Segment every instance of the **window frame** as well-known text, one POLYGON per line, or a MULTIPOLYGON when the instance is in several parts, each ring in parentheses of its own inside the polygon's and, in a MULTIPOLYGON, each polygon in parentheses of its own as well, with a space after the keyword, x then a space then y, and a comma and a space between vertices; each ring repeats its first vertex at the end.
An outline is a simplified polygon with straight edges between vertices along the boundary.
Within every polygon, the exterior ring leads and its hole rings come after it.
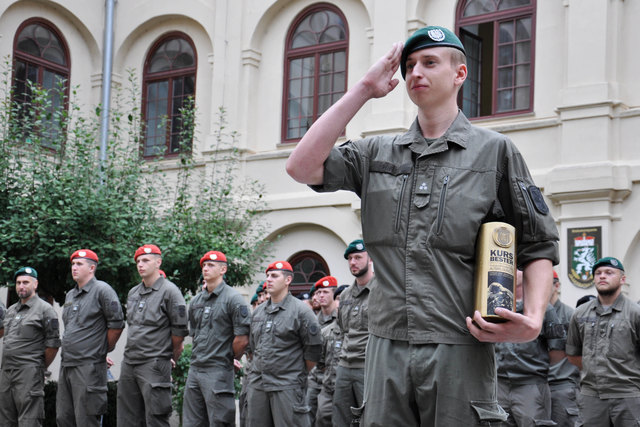
MULTIPOLYGON (((289 109, 288 107, 289 93, 289 80, 290 64, 292 60, 310 57, 313 55, 315 64, 319 64, 319 59, 321 55, 339 52, 344 52, 345 56, 345 85, 343 95, 348 90, 349 31, 349 27, 345 16, 339 8, 334 5, 327 3, 316 3, 302 10, 293 21, 288 30, 285 41, 284 58, 283 93, 282 103, 281 140, 281 144, 294 144, 300 141, 303 137, 291 138, 287 137, 287 125, 289 109), (340 41, 321 44, 317 44, 300 48, 290 48, 293 37, 298 27, 308 16, 317 12, 326 10, 337 14, 342 20, 344 24, 345 35, 345 39, 340 41)), ((312 117, 314 118, 312 123, 316 121, 319 107, 319 97, 318 93, 319 85, 319 74, 318 69, 314 72, 313 97, 313 108, 312 117)))
MULTIPOLYGON (((71 65, 69 46, 63 34, 55 24, 43 18, 37 17, 33 17, 22 22, 15 31, 12 44, 11 73, 11 79, 12 91, 17 88, 16 81, 16 64, 18 61, 37 67, 37 79, 36 84, 41 86, 44 82, 44 71, 47 69, 55 74, 61 75, 66 81, 65 89, 63 93, 62 107, 68 112, 69 104, 71 65), (21 33, 29 26, 34 24, 44 27, 56 36, 61 46, 66 64, 67 65, 61 65, 44 58, 35 56, 18 49, 18 39, 21 33)), ((24 98, 24 94, 19 94, 12 92, 11 99, 12 104, 20 102, 22 105, 26 100, 17 98, 24 98)), ((54 151, 57 147, 43 144, 43 147, 54 151)), ((66 134, 66 127, 60 130, 66 134)))
MULTIPOLYGON (((529 5, 516 7, 501 11, 491 12, 471 17, 463 17, 462 15, 469 0, 459 0, 456 10, 456 34, 460 35, 465 26, 491 23, 493 27, 492 54, 492 77, 491 114, 474 117, 469 117, 469 120, 478 120, 498 118, 532 113, 534 109, 535 79, 536 33, 537 4, 536 0, 531 0, 529 5), (499 112, 497 112, 498 98, 498 65, 499 26, 501 22, 511 21, 515 21, 522 18, 531 18, 530 59, 530 67, 529 104, 528 108, 499 112)), ((462 101, 462 89, 459 94, 459 105, 461 109, 463 108, 462 101)), ((517 65, 514 61, 513 66, 517 65)))
MULTIPOLYGON (((305 250, 298 252, 291 256, 288 261, 291 265, 294 270, 295 275, 295 268, 302 260, 311 258, 323 266, 323 272, 326 272, 325 276, 331 275, 329 267, 327 263, 323 257, 317 253, 313 251, 309 250, 305 250)), ((295 284, 294 285, 293 280, 289 287, 289 291, 295 296, 304 292, 308 292, 315 283, 295 284)), ((314 270, 315 272, 320 270, 314 270)))
MULTIPOLYGON (((172 102, 173 98, 173 82, 175 78, 193 76, 193 95, 194 103, 197 90, 197 75, 198 59, 196 47, 192 39, 186 33, 179 31, 171 31, 157 38, 151 46, 146 55, 143 67, 142 93, 141 100, 142 108, 141 113, 144 126, 141 137, 140 149, 140 153, 143 158, 151 160, 159 157, 166 158, 174 158, 185 152, 179 152, 171 153, 171 126, 174 117, 171 111, 173 106, 172 102), (148 89, 150 83, 160 82, 161 81, 167 81, 168 85, 167 98, 170 102, 167 102, 167 128, 165 132, 165 152, 158 154, 145 154, 146 142, 148 89), (151 61, 158 48, 165 43, 175 39, 181 39, 187 42, 191 46, 194 61, 193 66, 181 68, 178 70, 173 70, 150 73, 149 70, 151 61)), ((193 141, 189 153, 193 150, 193 141)))

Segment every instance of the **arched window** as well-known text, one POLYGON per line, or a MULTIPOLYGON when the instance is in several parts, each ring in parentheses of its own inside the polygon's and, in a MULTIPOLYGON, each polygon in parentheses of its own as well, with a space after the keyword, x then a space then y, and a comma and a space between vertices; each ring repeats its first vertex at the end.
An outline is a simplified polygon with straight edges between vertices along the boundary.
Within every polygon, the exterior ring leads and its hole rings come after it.
POLYGON ((463 86, 460 97, 461 108, 468 117, 483 117, 528 112, 533 110, 535 24, 535 0, 461 0, 458 5, 457 14, 457 26, 461 40, 467 52, 468 77, 463 86))
POLYGON ((317 4, 303 11, 294 22, 289 31, 286 42, 284 76, 285 76, 283 102, 284 107, 282 128, 283 142, 296 142, 301 138, 315 120, 346 92, 347 68, 348 29, 345 18, 336 7, 326 4, 317 4))
POLYGON ((64 131, 61 124, 62 117, 59 112, 67 108, 66 101, 70 71, 70 63, 67 45, 58 29, 52 24, 41 19, 31 19, 26 21, 19 27, 14 40, 13 57, 13 99, 19 119, 25 123, 27 129, 31 129, 34 114, 45 118, 38 122, 36 131, 40 136, 42 144, 51 147, 64 131), (47 102, 42 104, 45 111, 39 110, 34 110, 34 100, 36 88, 47 90, 47 102))
POLYGON ((303 251, 295 254, 288 260, 294 271, 294 276, 292 282, 289 287, 290 292, 295 295, 304 292, 308 292, 311 287, 320 279, 325 276, 330 275, 330 271, 326 262, 320 255, 312 251, 303 251))
POLYGON ((185 131, 185 125, 182 119, 182 108, 189 108, 195 96, 196 69, 197 63, 196 53, 193 43, 188 36, 182 33, 172 33, 164 36, 153 45, 145 62, 144 71, 143 96, 143 111, 145 122, 145 129, 142 152, 145 157, 173 155, 185 151, 190 151, 192 141, 185 131))

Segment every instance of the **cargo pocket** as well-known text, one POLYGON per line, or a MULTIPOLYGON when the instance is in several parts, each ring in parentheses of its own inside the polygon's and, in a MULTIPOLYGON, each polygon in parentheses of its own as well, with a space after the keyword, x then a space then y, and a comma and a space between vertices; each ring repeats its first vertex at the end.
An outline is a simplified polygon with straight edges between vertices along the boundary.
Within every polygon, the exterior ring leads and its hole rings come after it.
POLYGON ((172 412, 171 391, 171 382, 163 382, 161 383, 151 383, 151 401, 150 408, 152 414, 159 415, 168 414, 172 412))
POLYGON ((350 409, 353 416, 353 418, 351 422, 350 427, 358 427, 360 426, 362 417, 366 403, 367 402, 363 402, 363 404, 359 407, 351 407, 350 409))
POLYGON ((106 385, 102 386, 87 386, 87 392, 85 404, 86 411, 88 415, 101 415, 106 413, 107 407, 107 386, 106 385))
POLYGON ((495 401, 470 401, 470 403, 477 416, 478 421, 478 425, 501 425, 501 423, 506 421, 508 417, 508 413, 495 401))
POLYGON ((25 419, 43 419, 45 415, 44 406, 44 390, 33 390, 28 392, 29 400, 27 403, 28 408, 25 415, 25 419))
POLYGON ((310 415, 311 410, 310 406, 302 404, 303 405, 295 405, 292 407, 293 411, 294 420, 298 426, 303 427, 307 426, 311 426, 311 413, 310 415))

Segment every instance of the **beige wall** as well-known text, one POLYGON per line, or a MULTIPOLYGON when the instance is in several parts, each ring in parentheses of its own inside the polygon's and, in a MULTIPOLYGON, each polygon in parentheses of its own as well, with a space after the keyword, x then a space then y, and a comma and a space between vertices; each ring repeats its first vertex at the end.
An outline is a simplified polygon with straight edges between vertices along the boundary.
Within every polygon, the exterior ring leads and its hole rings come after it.
MULTIPOLYGON (((637 77, 640 61, 637 49, 640 39, 634 25, 640 22, 640 2, 617 0, 537 1, 534 112, 500 119, 478 120, 476 124, 497 130, 512 138, 528 162, 537 184, 542 187, 560 231, 562 299, 572 306, 579 297, 594 290, 577 288, 567 280, 566 229, 576 227, 601 226, 603 230, 602 254, 619 257, 627 267, 628 293, 634 300, 640 299, 640 287, 634 283, 640 275, 640 214, 640 138, 640 81, 637 77)), ((298 13, 315 2, 304 0, 246 0, 240 3, 227 0, 151 1, 117 2, 115 24, 114 82, 124 82, 127 68, 136 68, 139 80, 145 56, 154 41, 168 31, 184 31, 196 44, 198 61, 196 101, 200 116, 199 161, 207 163, 218 106, 227 107, 229 128, 240 132, 239 145, 246 150, 245 174, 266 185, 268 207, 265 213, 269 226, 267 238, 275 240, 273 258, 287 258, 300 250, 312 250, 322 255, 342 284, 352 281, 342 255, 346 243, 361 236, 358 198, 349 193, 316 194, 286 176, 284 162, 293 147, 280 144, 283 79, 284 42, 290 25, 298 13)), ((11 55, 14 32, 23 20, 35 16, 46 17, 62 31, 71 51, 71 84, 82 86, 81 102, 91 105, 99 102, 104 8, 103 0, 28 1, 5 1, 0 4, 0 55, 11 55)), ((455 2, 447 0, 332 0, 344 14, 349 26, 348 83, 351 87, 376 59, 385 53, 394 41, 403 40, 414 30, 426 24, 455 25, 455 2)), ((412 122, 416 111, 401 86, 384 99, 369 102, 347 127, 345 139, 406 129, 412 122)))

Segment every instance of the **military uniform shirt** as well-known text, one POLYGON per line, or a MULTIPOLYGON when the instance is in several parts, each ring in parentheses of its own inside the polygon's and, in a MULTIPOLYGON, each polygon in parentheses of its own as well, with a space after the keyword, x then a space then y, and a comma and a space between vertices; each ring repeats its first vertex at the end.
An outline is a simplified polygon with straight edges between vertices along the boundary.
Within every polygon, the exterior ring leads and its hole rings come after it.
MULTIPOLYGON (((560 385, 566 383, 572 383, 579 386, 580 371, 575 365, 571 364, 567 358, 563 358, 561 361, 549 367, 548 380, 550 386, 560 385)), ((573 308, 563 303, 558 299, 553 306, 558 316, 558 319, 566 332, 568 331, 570 320, 574 311, 573 308)))
POLYGON ((568 355, 582 356, 581 391, 584 395, 598 397, 602 399, 634 397, 640 397, 640 306, 620 294, 611 307, 605 309, 597 298, 578 307, 571 319, 567 341, 566 351, 568 355))
POLYGON ((332 395, 335 389, 336 371, 342 350, 342 334, 337 322, 334 321, 322 328, 321 333, 323 340, 322 361, 322 365, 324 369, 322 386, 328 393, 332 395))
POLYGON ((254 312, 252 318, 250 337, 250 346, 252 353, 252 362, 250 380, 250 385, 258 390, 267 391, 279 391, 306 386, 307 371, 305 361, 319 362, 322 343, 319 325, 316 316, 306 304, 291 295, 287 295, 278 305, 269 300, 257 307, 254 312))
POLYGON ((176 285, 163 277, 159 277, 151 287, 146 287, 142 281, 129 291, 127 303, 127 322, 128 326, 127 339, 125 350, 125 362, 132 364, 145 363, 154 358, 172 359, 173 351, 171 336, 183 337, 188 335, 186 303, 182 294, 176 285))
POLYGON ((472 125, 461 112, 445 134, 429 145, 423 137, 417 119, 406 134, 376 136, 346 143, 333 149, 325 162, 323 184, 310 187, 317 191, 351 190, 361 198, 363 240, 369 254, 375 261, 376 289, 370 297, 369 332, 380 337, 414 343, 477 344, 476 340, 467 329, 465 319, 474 313, 474 297, 475 243, 481 224, 491 221, 503 221, 516 226, 517 261, 521 267, 535 259, 544 258, 558 264, 557 228, 539 189, 534 183, 522 157, 513 143, 504 135, 472 125))
POLYGON ((371 290, 373 289, 376 278, 374 276, 366 286, 361 287, 355 282, 341 293, 337 322, 343 338, 342 343, 342 352, 338 355, 340 360, 338 365, 349 368, 364 368, 365 352, 369 334, 369 318, 368 309, 371 290))
POLYGON ((235 336, 249 335, 251 320, 249 307, 242 296, 223 281, 210 293, 206 290, 201 291, 191 301, 189 305, 189 317, 190 333, 193 338, 193 344, 191 358, 191 366, 210 367, 232 368, 234 355, 232 345, 235 336))
POLYGON ((61 344, 59 334, 59 323, 58 318, 52 306, 40 298, 36 294, 24 304, 17 302, 7 310, 4 322, 4 342, 2 358, 2 369, 8 369, 12 368, 18 369, 28 365, 37 365, 43 367, 45 361, 44 352, 45 348, 58 348, 61 344))
POLYGON ((80 289, 77 285, 66 294, 62 317, 64 324, 64 331, 62 341, 62 366, 76 366, 104 361, 108 351, 107 334, 107 329, 124 329, 123 312, 116 293, 110 285, 94 277, 80 289))
POLYGON ((4 328, 3 327, 3 321, 5 317, 6 312, 6 308, 4 304, 1 301, 0 303, 0 329, 4 328))
MULTIPOLYGON (((564 350, 566 342, 565 330, 560 322, 552 305, 547 305, 540 334, 535 340, 524 343, 515 343, 501 342, 495 344, 495 348, 497 363, 497 375, 500 381, 506 380, 513 384, 523 385, 525 384, 546 383, 549 366, 549 350, 564 350)), ((522 301, 517 301, 517 312, 522 313, 523 305, 522 301)))

